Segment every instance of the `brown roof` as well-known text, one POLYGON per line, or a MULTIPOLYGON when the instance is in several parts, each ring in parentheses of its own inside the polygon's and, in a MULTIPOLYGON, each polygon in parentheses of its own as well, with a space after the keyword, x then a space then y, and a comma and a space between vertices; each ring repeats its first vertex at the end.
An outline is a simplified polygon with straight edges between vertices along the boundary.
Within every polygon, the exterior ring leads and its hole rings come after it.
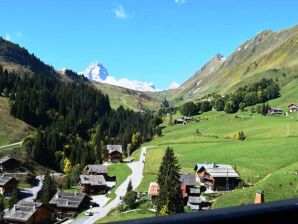
POLYGON ((151 182, 148 190, 148 194, 152 196, 157 196, 159 192, 157 191, 159 191, 159 187, 158 183, 154 182, 151 182))
POLYGON ((78 192, 60 192, 58 191, 54 196, 49 203, 51 205, 56 205, 57 207, 64 208, 74 208, 78 209, 81 204, 85 198, 85 197, 89 197, 84 193, 78 192))
POLYGON ((7 212, 3 218, 8 221, 27 222, 32 215, 36 212, 38 208, 42 206, 42 203, 34 202, 23 201, 19 201, 18 203, 14 205, 14 207, 7 212))

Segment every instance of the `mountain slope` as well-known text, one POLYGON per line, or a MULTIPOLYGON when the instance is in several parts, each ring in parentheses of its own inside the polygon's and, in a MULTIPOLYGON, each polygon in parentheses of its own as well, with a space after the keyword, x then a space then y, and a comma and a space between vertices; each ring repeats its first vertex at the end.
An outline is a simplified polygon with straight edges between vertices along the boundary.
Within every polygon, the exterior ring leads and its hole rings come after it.
POLYGON ((122 105, 123 107, 131 109, 137 111, 144 111, 148 109, 152 111, 156 111, 159 109, 160 105, 160 101, 151 97, 144 93, 133 90, 120 87, 103 83, 97 82, 92 82, 93 85, 105 94, 107 94, 109 97, 112 108, 117 108, 122 105))
POLYGON ((21 141, 32 129, 29 125, 22 121, 13 117, 10 113, 10 109, 8 99, 3 97, 0 97, 0 146, 12 143, 21 141))
MULTIPOLYGON (((5 69, 9 71, 14 71, 21 75, 24 74, 36 74, 51 75, 55 76, 62 81, 67 82, 83 82, 87 84, 92 85, 104 93, 109 95, 111 102, 112 107, 116 108, 121 105, 125 106, 124 107, 132 109, 136 111, 140 110, 143 111, 148 109, 153 110, 158 110, 160 104, 159 101, 148 96, 144 93, 112 85, 89 81, 85 76, 79 75, 75 72, 69 69, 65 69, 62 71, 56 71, 53 67, 46 64, 36 57, 34 54, 30 54, 26 49, 21 47, 18 45, 4 39, 0 37, 0 65, 5 69)), ((109 76, 106 70, 102 65, 100 70, 97 71, 98 63, 93 65, 93 69, 90 74, 93 79, 96 75, 100 78, 106 79, 109 76)))
MULTIPOLYGON (((224 60, 220 55, 217 55, 213 58, 175 91, 166 91, 158 93, 152 93, 151 96, 158 98, 162 96, 168 98, 177 104, 190 100, 194 100, 211 93, 217 92, 224 94, 234 90, 238 86, 246 85, 247 81, 252 81, 256 79, 260 79, 262 75, 271 70, 282 70, 286 74, 289 72, 286 70, 292 70, 298 68, 298 25, 292 28, 278 32, 274 32, 266 30, 258 34, 253 38, 245 42, 238 48, 234 52, 234 53, 224 60)), ((292 76, 292 79, 288 78, 289 82, 290 81, 296 77, 292 76)))

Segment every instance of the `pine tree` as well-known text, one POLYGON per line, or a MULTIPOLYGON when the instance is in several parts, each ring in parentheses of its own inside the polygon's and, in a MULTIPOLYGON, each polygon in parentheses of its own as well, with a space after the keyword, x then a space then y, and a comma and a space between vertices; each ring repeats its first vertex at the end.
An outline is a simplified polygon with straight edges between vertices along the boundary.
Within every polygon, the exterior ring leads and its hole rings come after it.
POLYGON ((180 174, 179 175, 180 167, 177 158, 174 153, 172 148, 168 147, 163 158, 159 171, 158 181, 159 187, 159 194, 157 200, 157 208, 158 214, 167 213, 167 214, 184 212, 183 201, 180 182, 179 180, 180 174))
POLYGON ((42 203, 47 204, 48 204, 51 199, 55 194, 57 189, 56 185, 54 181, 50 175, 50 173, 48 170, 45 174, 41 191, 40 196, 40 200, 41 198, 42 203))
POLYGON ((129 192, 133 190, 133 188, 132 184, 131 179, 130 180, 127 187, 127 192, 129 192))
POLYGON ((12 192, 11 199, 10 197, 9 203, 9 207, 12 208, 18 201, 19 194, 18 189, 14 189, 12 192))

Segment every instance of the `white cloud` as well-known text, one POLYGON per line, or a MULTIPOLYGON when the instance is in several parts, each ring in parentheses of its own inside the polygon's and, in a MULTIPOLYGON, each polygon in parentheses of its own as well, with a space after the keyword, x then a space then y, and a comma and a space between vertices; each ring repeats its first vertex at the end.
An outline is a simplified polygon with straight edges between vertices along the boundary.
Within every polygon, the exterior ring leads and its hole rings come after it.
POLYGON ((126 19, 130 17, 130 16, 126 11, 123 6, 124 5, 118 5, 117 7, 113 9, 113 11, 115 15, 118 19, 126 19))
POLYGON ((168 88, 169 89, 175 89, 179 87, 180 85, 175 81, 173 81, 168 88))
POLYGON ((186 2, 186 0, 175 0, 173 1, 177 4, 185 4, 186 2))
POLYGON ((5 40, 10 41, 11 41, 11 36, 7 33, 4 38, 5 40))

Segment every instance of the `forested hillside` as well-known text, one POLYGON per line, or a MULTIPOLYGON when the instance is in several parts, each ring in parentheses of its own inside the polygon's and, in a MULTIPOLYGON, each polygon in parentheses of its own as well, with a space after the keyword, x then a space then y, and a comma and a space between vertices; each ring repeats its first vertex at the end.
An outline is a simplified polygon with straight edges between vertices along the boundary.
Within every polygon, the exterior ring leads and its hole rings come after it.
POLYGON ((161 131, 159 127, 160 119, 148 113, 139 113, 120 107, 116 110, 111 109, 108 96, 83 83, 77 83, 73 82, 69 83, 61 81, 55 77, 43 75, 24 76, 22 77, 14 73, 9 73, 0 67, 0 92, 5 96, 9 96, 11 107, 11 114, 20 119, 35 127, 37 130, 25 139, 23 144, 28 153, 29 157, 43 165, 58 170, 62 170, 66 162, 70 162, 72 166, 79 164, 83 166, 88 163, 101 162, 106 158, 105 144, 122 144, 126 154, 130 153, 134 150, 143 142, 151 139, 155 135, 160 135, 161 131))

